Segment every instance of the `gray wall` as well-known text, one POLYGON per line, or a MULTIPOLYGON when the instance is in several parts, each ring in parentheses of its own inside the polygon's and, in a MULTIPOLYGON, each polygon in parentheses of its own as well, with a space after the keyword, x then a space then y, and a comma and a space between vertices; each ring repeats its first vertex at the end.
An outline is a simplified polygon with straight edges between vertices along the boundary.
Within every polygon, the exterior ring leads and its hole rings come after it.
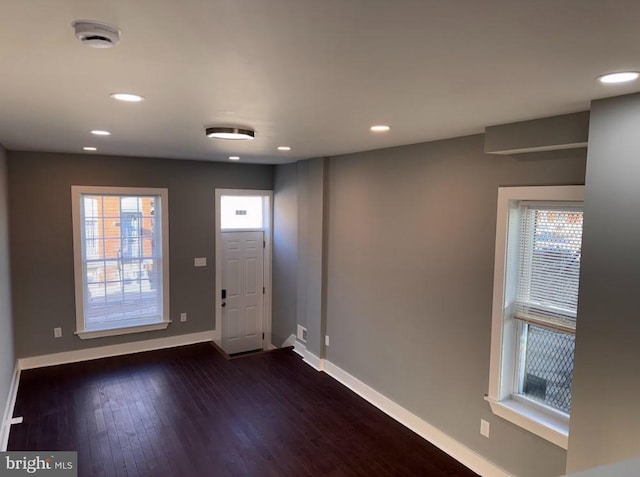
POLYGON ((215 188, 272 189, 273 166, 265 166, 140 158, 39 153, 9 152, 8 159, 13 299, 16 355, 24 357, 210 330, 214 329, 214 234, 215 188), (73 335, 75 319, 71 201, 71 185, 85 185, 165 187, 169 189, 170 259, 170 310, 173 323, 165 330, 113 337, 83 340, 73 335), (208 267, 193 268, 193 257, 208 257, 208 267), (63 338, 53 339, 53 327, 63 327, 63 338), (178 318, 181 312, 188 312, 188 321, 182 324, 178 318))
POLYGON ((640 455, 640 325, 637 296, 640 289, 640 187, 640 94, 593 102, 592 106, 586 179, 585 212, 576 347, 576 355, 568 461, 568 471, 572 472, 640 455))
POLYGON ((389 149, 331 158, 329 172, 327 331, 332 341, 326 351, 327 359, 501 467, 522 477, 550 477, 565 473, 566 451, 493 415, 483 398, 488 388, 493 273, 497 198, 498 186, 521 185, 583 184, 585 165, 585 151, 564 151, 564 158, 549 160, 524 160, 505 156, 484 155, 482 135, 389 149), (479 432, 481 417, 491 422, 491 439, 483 438, 479 432))
POLYGON ((0 420, 3 416, 16 361, 14 351, 13 340, 10 273, 9 254, 9 238, 7 192, 6 162, 5 151, 0 144, 0 420))
POLYGON ((308 263, 308 237, 309 219, 308 215, 309 203, 309 161, 299 161, 297 164, 297 189, 298 199, 297 220, 298 224, 297 243, 298 250, 297 277, 297 291, 296 320, 298 324, 306 328, 307 324, 307 289, 308 279, 307 275, 308 263))
POLYGON ((276 166, 274 170, 274 229, 273 252, 273 295, 272 326, 272 343, 279 348, 289 336, 296 333, 297 291, 297 275, 298 207, 297 182, 297 163, 276 166))
POLYGON ((324 349, 325 313, 326 299, 324 291, 325 279, 324 275, 325 245, 325 185, 328 160, 324 158, 316 158, 308 161, 308 189, 307 209, 305 214, 307 229, 306 260, 307 290, 306 307, 307 349, 317 357, 324 358, 324 349))
POLYGON ((298 224, 297 243, 298 254, 297 273, 297 302, 295 322, 307 329, 306 348, 318 358, 324 358, 324 338, 326 323, 326 217, 327 207, 326 186, 328 166, 328 158, 315 158, 297 162, 297 220, 298 224))
MULTIPOLYGON (((294 187, 297 198, 297 230, 296 305, 295 317, 291 320, 307 329, 306 348, 319 359, 324 357, 324 338, 326 323, 326 238, 327 234, 326 221, 328 206, 325 192, 328 178, 328 158, 316 158, 296 162, 296 178, 291 172, 274 186, 277 194, 282 187, 292 191, 294 187)), ((291 216, 290 221, 295 220, 291 216)), ((288 243, 294 244, 292 240, 288 243)))

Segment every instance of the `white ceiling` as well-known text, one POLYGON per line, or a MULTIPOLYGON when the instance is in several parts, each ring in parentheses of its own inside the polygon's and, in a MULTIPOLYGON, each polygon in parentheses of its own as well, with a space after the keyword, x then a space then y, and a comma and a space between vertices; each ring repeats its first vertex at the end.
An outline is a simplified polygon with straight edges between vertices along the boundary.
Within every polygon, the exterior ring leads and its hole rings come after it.
POLYGON ((640 69, 639 2, 619 0, 47 0, 0 0, 0 141, 7 149, 76 152, 86 145, 98 146, 99 153, 226 161, 229 154, 240 155, 244 162, 276 163, 426 141, 480 132, 485 126, 588 109, 592 99, 640 91, 640 84, 604 87, 593 78, 611 70, 640 69), (123 32, 119 46, 105 50, 87 48, 76 39, 70 22, 81 18, 116 24, 123 32), (249 126, 258 131, 256 140, 242 143, 207 139, 203 127, 215 124, 249 126), (148 98, 141 104, 120 103, 108 98, 111 92, 135 92, 148 98), (388 134, 371 134, 368 126, 379 123, 392 125, 388 134), (95 138, 87 132, 93 128, 112 131, 111 138, 95 138), (292 152, 276 152, 278 145, 291 145, 292 152))

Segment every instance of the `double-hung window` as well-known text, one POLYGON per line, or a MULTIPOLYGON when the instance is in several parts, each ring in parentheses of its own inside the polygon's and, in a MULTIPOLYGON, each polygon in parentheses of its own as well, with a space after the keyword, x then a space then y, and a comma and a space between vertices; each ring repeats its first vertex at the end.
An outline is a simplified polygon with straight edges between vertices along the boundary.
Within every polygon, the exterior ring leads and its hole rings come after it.
POLYGON ((500 188, 498 196, 498 210, 494 288, 490 382, 488 399, 494 413, 519 425, 562 447, 567 448, 572 385, 583 219, 583 186, 519 187, 500 188))
POLYGON ((74 242, 74 266, 76 290, 76 308, 77 334, 84 339, 167 328, 169 321, 168 193, 165 189, 100 187, 72 186, 72 203, 74 242))

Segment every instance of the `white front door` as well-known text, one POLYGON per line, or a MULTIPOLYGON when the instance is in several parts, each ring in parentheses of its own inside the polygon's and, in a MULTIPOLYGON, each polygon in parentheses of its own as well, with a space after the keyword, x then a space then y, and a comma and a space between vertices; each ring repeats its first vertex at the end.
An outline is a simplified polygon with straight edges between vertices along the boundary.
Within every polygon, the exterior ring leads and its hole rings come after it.
POLYGON ((231 354, 255 350, 263 348, 263 322, 264 280, 263 272, 264 266, 264 234, 261 230, 257 232, 222 232, 222 297, 221 301, 222 311, 222 347, 226 353, 231 354))

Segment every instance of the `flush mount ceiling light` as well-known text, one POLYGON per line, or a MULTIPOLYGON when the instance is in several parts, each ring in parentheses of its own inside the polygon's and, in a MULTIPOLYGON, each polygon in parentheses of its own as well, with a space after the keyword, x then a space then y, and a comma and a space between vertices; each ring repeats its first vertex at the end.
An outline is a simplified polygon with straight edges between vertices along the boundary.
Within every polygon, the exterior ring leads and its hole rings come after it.
POLYGON ((107 131, 103 130, 91 130, 90 133, 97 136, 107 136, 111 135, 111 133, 107 131))
POLYGON ((373 132, 386 132, 390 130, 390 127, 387 125, 375 125, 370 128, 370 130, 373 132))
POLYGON ((613 84, 622 83, 633 81, 640 77, 640 73, 633 71, 627 71, 625 72, 621 72, 609 73, 599 76, 598 79, 601 83, 609 84, 613 84))
POLYGON ((235 161, 239 161, 240 159, 240 157, 238 156, 229 156, 229 160, 235 161))
POLYGON ((109 96, 113 99, 126 102, 140 102, 144 100, 144 97, 143 97, 139 95, 128 93, 113 93, 109 96))
POLYGON ((97 148, 96 147, 85 146, 85 147, 81 148, 85 151, 97 151, 97 148))
POLYGON ((74 29, 76 37, 85 45, 95 48, 110 48, 117 45, 120 39, 120 30, 113 26, 100 22, 88 20, 77 20, 71 23, 74 29))
POLYGON ((279 146, 278 145, 277 150, 282 151, 290 151, 291 149, 291 147, 289 146, 279 146))
POLYGON ((251 140, 255 138, 255 131, 251 129, 240 128, 234 127, 210 127, 206 129, 206 133, 207 137, 212 138, 231 140, 251 140))

